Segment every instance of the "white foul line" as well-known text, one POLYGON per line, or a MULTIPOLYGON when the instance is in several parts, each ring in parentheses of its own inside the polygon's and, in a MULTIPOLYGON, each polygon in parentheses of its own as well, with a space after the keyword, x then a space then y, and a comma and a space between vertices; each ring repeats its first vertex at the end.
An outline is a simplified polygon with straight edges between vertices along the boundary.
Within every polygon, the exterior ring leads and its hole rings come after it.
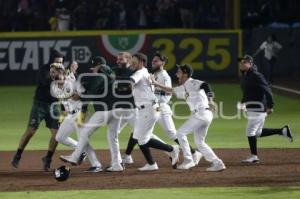
POLYGON ((300 91, 288 88, 276 85, 272 85, 272 87, 277 89, 289 92, 300 95, 300 91))

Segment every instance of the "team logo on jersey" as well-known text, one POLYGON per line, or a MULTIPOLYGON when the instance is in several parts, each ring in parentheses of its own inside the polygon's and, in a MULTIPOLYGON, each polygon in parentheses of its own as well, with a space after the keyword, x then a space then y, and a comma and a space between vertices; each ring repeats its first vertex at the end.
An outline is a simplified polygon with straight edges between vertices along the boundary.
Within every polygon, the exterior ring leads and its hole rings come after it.
POLYGON ((144 34, 128 34, 126 35, 102 35, 101 40, 106 51, 108 51, 111 55, 115 56, 121 51, 126 51, 132 53, 130 54, 134 54, 138 52, 143 48, 145 41, 146 35, 144 34))

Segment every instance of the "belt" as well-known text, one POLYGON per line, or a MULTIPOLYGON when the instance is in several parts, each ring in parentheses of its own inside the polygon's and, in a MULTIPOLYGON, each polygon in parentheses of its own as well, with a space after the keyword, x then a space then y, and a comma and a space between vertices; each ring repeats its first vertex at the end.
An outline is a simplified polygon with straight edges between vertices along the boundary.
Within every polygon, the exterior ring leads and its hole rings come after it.
POLYGON ((72 115, 78 112, 80 110, 76 110, 76 109, 72 111, 67 112, 72 115))
MULTIPOLYGON (((137 106, 138 110, 142 110, 142 109, 146 108, 147 105, 140 105, 142 106, 137 106)), ((155 106, 153 105, 157 104, 154 100, 151 105, 151 106, 155 106)))
POLYGON ((169 94, 164 91, 160 90, 156 90, 155 89, 154 94, 164 96, 169 95, 171 94, 169 94))
POLYGON ((200 110, 196 109, 192 111, 193 114, 201 111, 202 110, 211 110, 209 108, 205 108, 200 110))

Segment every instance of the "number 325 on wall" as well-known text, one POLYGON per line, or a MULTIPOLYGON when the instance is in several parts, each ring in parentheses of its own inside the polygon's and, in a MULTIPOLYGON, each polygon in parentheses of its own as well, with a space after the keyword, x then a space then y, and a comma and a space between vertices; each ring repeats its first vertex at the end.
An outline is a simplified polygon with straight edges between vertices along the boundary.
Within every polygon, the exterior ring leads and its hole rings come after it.
MULTIPOLYGON (((176 63, 180 62, 180 64, 191 64, 195 70, 203 70, 204 64, 201 60, 198 60, 200 55, 202 55, 204 47, 203 46, 203 42, 197 38, 185 38, 180 41, 178 47, 179 49, 175 51, 175 45, 173 40, 166 38, 162 38, 154 41, 152 46, 155 48, 160 49, 160 51, 168 57, 168 62, 166 66, 167 70, 175 66, 176 63), (185 50, 191 49, 181 60, 176 60, 176 53, 179 54, 182 49, 185 50)), ((231 55, 229 51, 230 49, 230 42, 229 38, 210 38, 208 41, 207 51, 205 55, 206 59, 205 64, 209 69, 214 70, 223 70, 229 67, 231 60, 231 55)))

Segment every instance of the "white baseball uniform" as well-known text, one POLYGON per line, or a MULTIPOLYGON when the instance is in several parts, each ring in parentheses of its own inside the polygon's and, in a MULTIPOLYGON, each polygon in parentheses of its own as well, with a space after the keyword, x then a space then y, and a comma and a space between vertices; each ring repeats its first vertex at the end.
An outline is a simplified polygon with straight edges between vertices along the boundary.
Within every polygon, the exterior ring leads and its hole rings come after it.
POLYGON ((134 127, 133 138, 138 140, 138 145, 143 145, 147 143, 150 139, 152 137, 153 131, 154 126, 159 117, 159 112, 158 110, 159 106, 157 103, 157 99, 154 93, 154 87, 150 83, 150 75, 145 67, 137 71, 130 77, 134 82, 133 89, 133 95, 135 104, 138 109, 136 116, 135 125, 134 127))
MULTIPOLYGON (((72 97, 75 94, 80 90, 79 86, 73 78, 69 78, 67 77, 62 87, 59 87, 55 81, 51 86, 51 92, 55 97, 59 99, 64 107, 67 114, 60 126, 57 133, 56 138, 57 142, 61 143, 74 149, 75 149, 78 144, 78 142, 69 136, 72 132, 76 131, 78 138, 80 135, 80 128, 76 124, 76 119, 81 110, 82 104, 81 100, 73 100, 72 97)), ((85 150, 92 167, 100 167, 101 165, 97 158, 95 153, 93 149, 89 143, 85 150)))
POLYGON ((203 89, 199 89, 203 81, 189 78, 184 84, 173 88, 173 92, 177 98, 181 99, 185 99, 187 103, 192 114, 188 120, 177 130, 177 134, 180 145, 182 149, 185 161, 193 161, 193 158, 190 149, 188 140, 187 135, 193 132, 195 144, 200 152, 204 157, 207 161, 212 162, 219 159, 213 151, 205 142, 205 140, 209 126, 213 118, 213 113, 209 110, 208 99, 206 94, 203 89))
MULTIPOLYGON (((169 102, 171 98, 172 95, 168 94, 157 87, 156 87, 154 92, 156 97, 157 97, 159 106, 160 106, 160 116, 158 120, 158 122, 161 127, 164 131, 169 137, 170 139, 175 140, 177 139, 176 130, 173 119, 172 118, 172 111, 170 107, 169 102)), ((172 87, 172 84, 171 79, 166 70, 161 70, 159 71, 154 73, 154 77, 156 81, 160 84, 170 87, 172 87)))

